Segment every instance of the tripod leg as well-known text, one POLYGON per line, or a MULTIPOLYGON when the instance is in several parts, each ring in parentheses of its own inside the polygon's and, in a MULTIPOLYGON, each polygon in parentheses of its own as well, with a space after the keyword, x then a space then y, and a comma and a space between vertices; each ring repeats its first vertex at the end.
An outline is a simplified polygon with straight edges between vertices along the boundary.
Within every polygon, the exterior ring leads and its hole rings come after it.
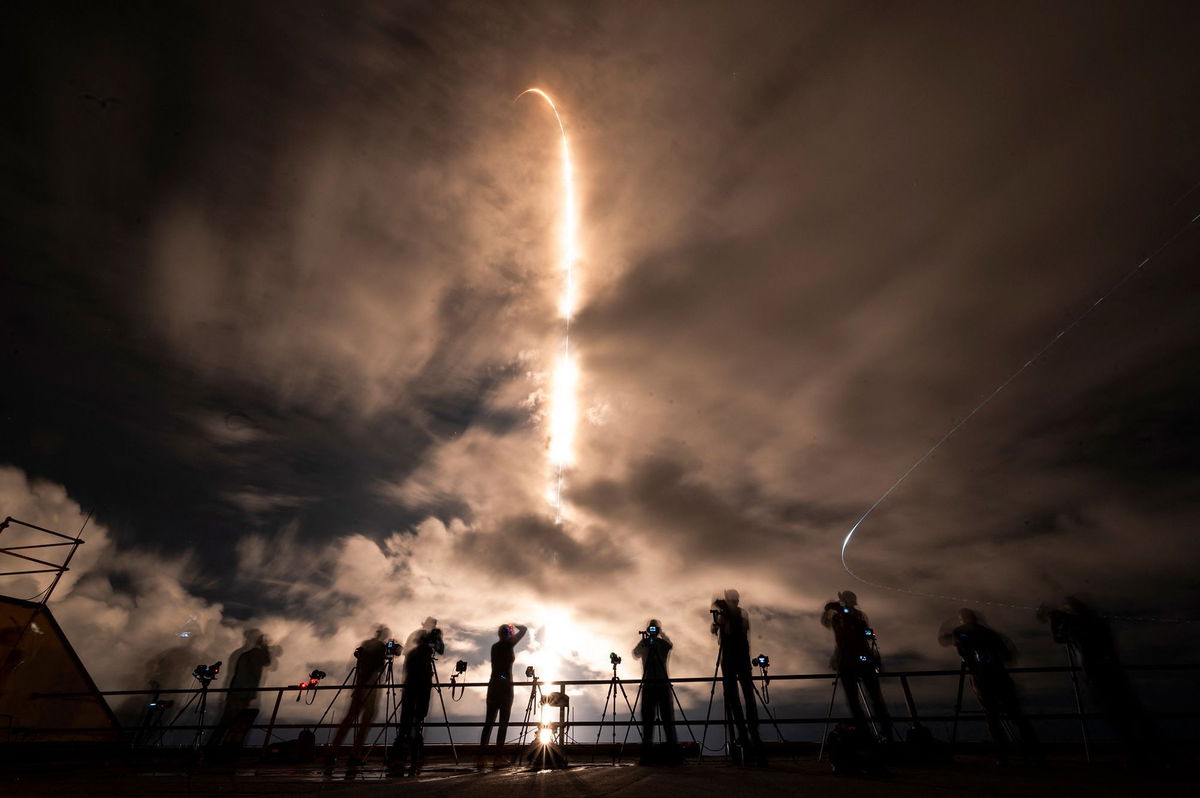
POLYGON ((680 714, 683 724, 687 728, 693 743, 697 742, 691 727, 690 723, 687 719, 683 709, 682 705, 672 684, 668 683, 670 690, 680 714))
POLYGON ((754 692, 762 708, 766 713, 770 719, 775 730, 779 738, 780 742, 786 742, 774 715, 769 706, 763 699, 763 697, 757 686, 753 686, 754 692))
POLYGON ((720 665, 722 654, 722 643, 719 643, 718 650, 710 692, 710 696, 706 712, 705 721, 699 748, 697 764, 702 762, 705 750, 705 746, 711 714, 711 708, 714 700, 717 681, 717 675, 720 665))
MULTIPOLYGON (((630 721, 628 725, 622 742, 617 754, 618 762, 623 755, 623 752, 628 740, 631 729, 636 722, 636 708, 641 698, 642 690, 642 686, 639 682, 638 692, 637 690, 631 709, 630 721)), ((648 742, 642 738, 642 744, 644 745, 648 742)), ((642 737, 640 726, 639 728, 639 736, 642 737)), ((622 691, 624 695, 624 690, 622 685, 622 691)), ((626 694, 626 700, 628 704, 627 694, 626 694)))
POLYGON ((198 698, 200 694, 198 690, 179 711, 169 724, 161 728, 157 737, 152 745, 154 746, 161 745, 163 738, 167 732, 171 730, 187 710, 198 698))
MULTIPOLYGON (((337 699, 356 672, 358 666, 354 666, 350 670, 321 716, 318 721, 315 728, 320 728, 324 722, 325 718, 329 714, 337 699)), ((331 738, 327 735, 327 745, 331 738)))
POLYGON ((388 747, 387 735, 392 716, 392 710, 395 696, 394 689, 392 663, 388 662, 377 683, 387 685, 384 691, 385 697, 385 719, 382 727, 377 733, 374 739, 368 746, 362 757, 364 761, 370 754, 381 739, 383 740, 386 759, 388 747))
POLYGON ((872 711, 873 705, 869 702, 867 693, 864 687, 864 679, 860 678, 857 686, 859 698, 862 703, 863 710, 867 716, 869 725, 873 734, 877 740, 880 739, 878 728, 872 711))
POLYGON ((460 763, 456 747, 453 739, 441 685, 440 685, 435 664, 433 669, 435 685, 437 691, 449 742, 456 765, 460 763))
POLYGON ((828 728, 832 715, 833 706, 836 696, 837 688, 840 674, 835 674, 831 695, 828 707, 827 714, 823 728, 818 758, 819 762, 823 760, 823 754, 828 734, 828 728))
POLYGON ((538 689, 536 681, 531 688, 530 696, 527 703, 518 741, 518 746, 524 746, 530 718, 537 699, 538 689))
POLYGON ((1092 763, 1087 725, 1084 715, 1075 660, 1071 646, 1066 646, 1069 665, 1071 669, 1071 678, 1077 710, 1080 720, 1080 725, 1086 761, 1092 763))
MULTIPOLYGON (((618 681, 617 685, 626 704, 630 712, 631 724, 635 716, 635 709, 636 703, 640 698, 640 685, 639 692, 635 696, 635 701, 631 703, 622 682, 618 681)), ((614 709, 614 717, 612 731, 612 741, 615 748, 616 743, 616 711, 615 694, 613 701, 614 709)), ((614 749, 614 765, 619 761, 619 753, 614 749)), ((625 739, 627 740, 629 728, 628 725, 625 739)), ((622 743, 621 749, 623 752, 624 743, 622 743)), ((639 728, 639 735, 641 734, 639 728)))
POLYGON ((953 723, 951 732, 950 743, 950 757, 953 758, 957 738, 957 734, 959 719, 962 709, 965 680, 967 669, 965 661, 961 666, 957 688, 953 723))
MULTIPOLYGON (((610 682, 601 716, 600 723, 597 730, 597 736, 594 745, 592 763, 595 763, 595 750, 598 746, 603 731, 603 727, 610 700, 612 700, 614 707, 614 725, 615 723, 615 698, 617 677, 615 673, 610 682)), ((615 742, 615 724, 613 728, 614 734, 614 744, 615 742)))

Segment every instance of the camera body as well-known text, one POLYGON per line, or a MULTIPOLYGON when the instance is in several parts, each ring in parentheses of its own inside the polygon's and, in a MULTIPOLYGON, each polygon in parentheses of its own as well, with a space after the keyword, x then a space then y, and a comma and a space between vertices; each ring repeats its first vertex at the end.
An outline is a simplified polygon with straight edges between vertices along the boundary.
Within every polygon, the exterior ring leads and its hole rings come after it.
POLYGON ((384 645, 385 656, 389 658, 393 658, 401 654, 402 646, 399 642, 394 639, 389 639, 384 645))
POLYGON ((646 630, 639 630, 639 634, 644 639, 653 638, 657 638, 661 631, 659 627, 655 625, 649 625, 646 630))
POLYGON ((202 664, 197 665, 193 671, 192 675, 205 686, 216 678, 220 670, 222 663, 220 660, 210 665, 202 664))
POLYGON ((533 666, 527 666, 525 673, 526 678, 533 680, 537 678, 535 670, 533 666))
POLYGON ((752 660, 752 664, 760 668, 765 669, 770 666, 770 661, 768 656, 764 654, 760 654, 752 660))
POLYGON ((455 674, 460 674, 465 673, 468 667, 468 662, 460 659, 455 664, 455 674))
MULTIPOLYGON (((315 669, 310 672, 309 679, 298 684, 299 691, 304 691, 317 686, 321 680, 327 676, 326 672, 319 669, 315 669)), ((300 700, 299 693, 296 701, 300 700)))
POLYGON ((619 655, 614 652, 610 652, 610 663, 614 666, 621 664, 622 659, 619 655))

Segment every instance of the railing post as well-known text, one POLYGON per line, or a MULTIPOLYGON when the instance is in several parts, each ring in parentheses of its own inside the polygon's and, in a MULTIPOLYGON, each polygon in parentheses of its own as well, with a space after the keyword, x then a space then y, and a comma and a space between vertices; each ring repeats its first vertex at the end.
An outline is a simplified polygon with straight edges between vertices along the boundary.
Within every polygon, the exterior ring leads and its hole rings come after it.
POLYGON ((282 698, 284 692, 284 688, 279 688, 266 732, 262 746, 262 752, 260 756, 260 760, 265 757, 269 748, 282 698))
POLYGON ((568 707, 566 696, 566 683, 560 683, 560 688, 559 692, 563 697, 559 705, 559 745, 564 746, 567 744, 567 729, 568 707))

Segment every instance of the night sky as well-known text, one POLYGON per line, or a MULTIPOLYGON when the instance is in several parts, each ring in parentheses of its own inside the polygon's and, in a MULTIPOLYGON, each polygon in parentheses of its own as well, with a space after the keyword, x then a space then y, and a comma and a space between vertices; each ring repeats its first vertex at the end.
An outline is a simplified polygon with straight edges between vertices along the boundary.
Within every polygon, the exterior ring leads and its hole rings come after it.
MULTIPOLYGON (((50 604, 102 687, 140 687, 146 659, 181 644, 198 660, 224 658, 255 625, 283 650, 271 679, 291 682, 319 663, 343 669, 354 646, 381 620, 401 636, 432 614, 478 676, 497 623, 529 623, 535 635, 517 654, 555 677, 607 675, 608 651, 630 649, 650 616, 676 640, 675 675, 703 675, 712 665, 707 606, 725 587, 737 587, 778 673, 826 670, 831 646, 818 611, 840 589, 856 589, 892 665, 949 667, 955 655, 936 644, 937 626, 963 605, 979 607, 1021 646, 1027 665, 1061 662, 1030 608, 1081 592, 1113 616, 1200 620, 1200 322, 1200 102, 1200 8, 1193 3, 707 3, 19 2, 8 9, 1 151, 0 513, 72 532, 92 513, 77 565, 50 604), (545 500, 547 383, 557 344, 558 129, 545 105, 512 99, 530 85, 553 94, 572 142, 580 196, 579 310, 572 327, 582 411, 561 526, 545 500), (1065 329, 1069 329, 875 510, 848 548, 850 566, 867 580, 945 599, 867 586, 843 571, 838 552, 849 528, 927 449, 1065 329)), ((1187 658, 1195 625, 1117 621, 1129 661, 1187 658)), ((43 583, 8 579, 0 592, 26 598, 43 583)))

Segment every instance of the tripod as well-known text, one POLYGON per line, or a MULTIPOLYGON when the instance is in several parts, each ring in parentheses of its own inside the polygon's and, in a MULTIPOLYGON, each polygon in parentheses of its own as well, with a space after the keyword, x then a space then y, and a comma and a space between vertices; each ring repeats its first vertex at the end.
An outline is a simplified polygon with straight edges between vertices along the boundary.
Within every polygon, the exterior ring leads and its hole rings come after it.
POLYGON ((160 738, 166 728, 163 723, 163 718, 173 705, 173 701, 160 699, 160 694, 157 690, 145 705, 140 719, 138 729, 133 738, 133 748, 138 748, 155 744, 156 739, 155 732, 160 738))
POLYGON ((774 714, 769 707, 768 693, 770 677, 767 675, 765 667, 760 666, 761 677, 763 686, 761 689, 756 685, 752 684, 754 691, 759 703, 770 719, 773 726, 781 743, 786 741, 778 724, 774 714))
MULTIPOLYGON (((613 710, 612 743, 614 750, 614 765, 618 761, 619 757, 616 747, 616 723, 617 707, 616 700, 618 689, 631 713, 631 725, 635 714, 634 705, 630 703, 626 692, 617 674, 618 662, 612 661, 612 676, 610 681, 594 746, 598 746, 603 729, 604 722, 609 704, 611 699, 613 710)), ((595 762, 595 749, 594 747, 592 761, 595 762)), ((628 735, 628 728, 627 726, 626 739, 628 735)), ((640 684, 638 694, 640 697, 640 684)))
MULTIPOLYGON (((317 722, 316 728, 320 728, 331 711, 339 696, 346 686, 354 676, 357 671, 357 665, 351 667, 346 676, 317 722)), ((331 736, 327 736, 326 744, 330 742, 331 736)), ((330 735, 333 735, 331 730, 330 735)))
POLYGON ((528 730, 529 721, 535 706, 540 706, 541 693, 540 682, 535 673, 530 675, 531 681, 531 686, 530 695, 525 710, 524 718, 521 727, 521 731, 518 740, 518 746, 525 746, 525 737, 528 730))
POLYGON ((368 748, 363 758, 365 759, 382 738, 385 749, 387 751, 387 733, 390 726, 395 720, 400 707, 399 693, 394 681, 393 656, 387 656, 385 660, 385 667, 380 677, 380 681, 386 685, 385 692, 385 719, 382 727, 368 748))
POLYGON ((403 698, 401 703, 399 728, 388 763, 389 771, 395 775, 401 774, 405 769, 405 763, 408 762, 407 774, 414 777, 421 772, 424 743, 424 728, 429 706, 429 699, 433 690, 437 690, 448 738, 455 764, 459 764, 459 758, 452 734, 441 686, 437 672, 435 658, 430 654, 428 672, 413 674, 414 664, 423 664, 407 661, 403 698))
MULTIPOLYGON (((723 652, 723 640, 719 638, 718 650, 710 690, 710 696, 706 713, 704 729, 700 743, 697 764, 701 764, 706 749, 705 744, 711 716, 711 709, 715 695, 718 674, 721 664, 723 652)), ((724 723, 726 730, 726 742, 727 748, 732 737, 730 733, 733 724, 729 713, 728 702, 726 699, 724 709, 724 723)))
POLYGON ((436 667, 436 659, 433 663, 434 686, 437 691, 443 715, 444 723, 456 766, 459 762, 459 760, 456 747, 454 743, 445 703, 442 689, 436 667))
MULTIPOLYGON (((865 689, 861 678, 855 676, 854 680, 858 694, 859 705, 865 714, 872 733, 875 739, 883 743, 891 743, 893 738, 890 721, 885 715, 883 720, 888 731, 886 740, 880 735, 876 720, 869 707, 873 706, 865 689)), ((842 677, 840 671, 835 674, 828 708, 822 735, 821 745, 819 750, 818 761, 822 760, 834 703, 836 697, 838 684, 842 677)), ((877 643, 872 635, 871 642, 871 647, 874 664, 873 669, 876 675, 881 667, 881 658, 878 653, 877 643)), ((961 681, 960 679, 959 696, 959 706, 961 706, 961 681)), ((860 660, 868 661, 864 655, 860 660)), ((877 686, 877 691, 882 689, 877 686)))
POLYGON ((197 710, 198 716, 197 726, 190 747, 194 749, 198 748, 203 739, 204 723, 207 707, 207 697, 212 678, 201 678, 197 676, 196 678, 200 686, 193 694, 167 726, 161 729, 154 744, 160 744, 167 731, 173 727, 193 704, 198 702, 197 710))
MULTIPOLYGON (((649 654, 656 666, 654 670, 664 674, 662 681, 666 682, 674 706, 678 708, 683 725, 687 728, 693 744, 698 744, 672 682, 665 676, 667 669, 661 658, 662 654, 651 647, 649 654)), ((623 754, 624 747, 628 741, 630 728, 636 723, 636 707, 642 699, 644 694, 644 687, 647 679, 644 677, 638 688, 631 710, 630 722, 627 726, 627 731, 621 746, 617 753, 618 760, 623 754)), ((647 754, 647 747, 653 744, 653 732, 648 736, 643 727, 639 727, 639 732, 642 738, 643 756, 647 754)), ((660 719, 663 726, 664 734, 670 740, 672 733, 667 731, 668 719, 660 714, 660 719)), ((680 755, 677 747, 671 754, 672 761, 680 755)), ((670 720, 672 730, 676 724, 670 720)), ((616 710, 614 696, 614 720, 616 710)), ((655 678, 652 682, 659 682, 655 678)), ((643 703, 643 712, 646 709, 643 703)))

